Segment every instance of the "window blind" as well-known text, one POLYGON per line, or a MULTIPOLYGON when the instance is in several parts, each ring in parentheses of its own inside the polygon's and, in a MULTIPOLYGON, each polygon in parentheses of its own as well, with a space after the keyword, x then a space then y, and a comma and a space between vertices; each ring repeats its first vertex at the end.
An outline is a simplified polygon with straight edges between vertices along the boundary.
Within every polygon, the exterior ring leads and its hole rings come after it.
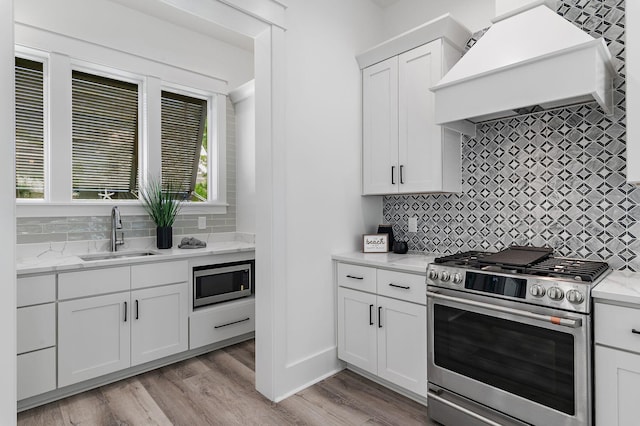
POLYGON ((126 198, 137 185, 138 147, 138 85, 77 71, 72 71, 72 131, 73 135, 72 160, 72 177, 74 196, 81 198, 97 198, 97 193, 101 191, 115 192, 115 198, 126 198))
POLYGON ((44 89, 43 64, 39 62, 20 58, 15 58, 15 118, 16 198, 44 198, 44 89))
POLYGON ((162 169, 162 180, 165 185, 169 184, 173 188, 184 193, 188 197, 193 192, 195 187, 201 148, 207 112, 207 101, 169 92, 163 90, 161 98, 161 147, 162 169))

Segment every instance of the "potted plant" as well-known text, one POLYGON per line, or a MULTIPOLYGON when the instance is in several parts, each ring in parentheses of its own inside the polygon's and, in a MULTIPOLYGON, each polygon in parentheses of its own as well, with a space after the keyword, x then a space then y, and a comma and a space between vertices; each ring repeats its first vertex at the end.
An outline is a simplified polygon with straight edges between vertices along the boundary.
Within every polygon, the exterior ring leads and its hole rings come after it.
POLYGON ((157 249, 166 249, 172 247, 172 226, 178 213, 181 208, 181 202, 183 199, 180 192, 176 190, 169 184, 163 186, 161 179, 149 179, 145 184, 141 186, 139 193, 139 198, 144 208, 155 223, 157 227, 157 249))

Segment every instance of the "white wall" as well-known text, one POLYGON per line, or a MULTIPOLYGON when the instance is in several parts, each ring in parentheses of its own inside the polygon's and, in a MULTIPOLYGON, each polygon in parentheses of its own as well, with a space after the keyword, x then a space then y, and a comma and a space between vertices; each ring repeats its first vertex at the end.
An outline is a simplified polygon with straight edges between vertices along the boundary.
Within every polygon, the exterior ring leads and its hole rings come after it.
POLYGON ((483 29, 491 25, 490 21, 495 15, 495 0, 401 0, 393 5, 383 9, 384 19, 383 27, 384 31, 382 41, 411 29, 446 13, 451 13, 453 17, 466 26, 473 32, 483 29))
POLYGON ((286 13, 285 107, 286 111, 285 135, 285 168, 286 178, 284 218, 284 252, 272 254, 283 258, 286 265, 285 282, 277 284, 275 297, 282 309, 275 309, 275 356, 276 400, 340 368, 336 358, 335 292, 330 255, 334 253, 358 250, 361 233, 374 232, 382 217, 381 197, 361 197, 361 78, 355 55, 378 42, 381 19, 380 9, 367 0, 309 0, 291 3, 286 13))
POLYGON ((15 17, 16 23, 24 24, 98 44, 160 62, 220 78, 229 82, 229 87, 235 87, 253 78, 253 53, 219 41, 207 36, 156 18, 107 0, 19 0, 15 6, 15 17))
POLYGON ((3 95, 0 99, 0 166, 0 222, 3 228, 0 246, 0 282, 3 288, 0 300, 0 339, 3 343, 0 347, 0 425, 13 425, 16 421, 16 299, 15 246, 15 213, 14 192, 15 188, 14 167, 14 105, 14 70, 13 1, 0 1, 0 77, 0 91, 3 95))
POLYGON ((255 145, 255 85, 253 80, 230 92, 230 99, 234 103, 236 126, 235 130, 236 142, 236 228, 237 232, 255 233, 256 196, 255 145))

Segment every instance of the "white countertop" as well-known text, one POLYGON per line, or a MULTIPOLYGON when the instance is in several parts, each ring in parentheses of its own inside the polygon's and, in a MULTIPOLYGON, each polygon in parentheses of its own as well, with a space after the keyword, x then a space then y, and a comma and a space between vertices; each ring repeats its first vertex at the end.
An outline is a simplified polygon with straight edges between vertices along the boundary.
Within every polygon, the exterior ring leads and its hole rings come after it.
POLYGON ((124 253, 128 251, 139 252, 143 250, 155 253, 155 255, 84 261, 79 256, 87 254, 91 255, 100 253, 100 251, 73 252, 66 249, 60 249, 56 247, 38 250, 30 249, 17 258, 16 271, 18 276, 30 274, 77 270, 86 268, 107 267, 111 266, 184 259, 203 256, 247 252, 254 252, 255 244, 249 241, 236 240, 222 241, 207 241, 207 247, 196 249, 178 249, 174 239, 174 248, 161 250, 155 247, 155 243, 145 246, 129 247, 116 253, 124 253))
POLYGON ((640 273, 633 272, 626 270, 621 271, 613 271, 598 284, 593 288, 591 293, 593 298, 604 301, 630 303, 640 305, 640 273))
POLYGON ((442 255, 431 253, 417 253, 397 254, 392 252, 384 253, 372 253, 350 252, 348 253, 336 254, 332 255, 332 259, 338 261, 361 264, 362 265, 387 268, 401 271, 426 275, 426 269, 428 264, 434 261, 435 258, 442 255))

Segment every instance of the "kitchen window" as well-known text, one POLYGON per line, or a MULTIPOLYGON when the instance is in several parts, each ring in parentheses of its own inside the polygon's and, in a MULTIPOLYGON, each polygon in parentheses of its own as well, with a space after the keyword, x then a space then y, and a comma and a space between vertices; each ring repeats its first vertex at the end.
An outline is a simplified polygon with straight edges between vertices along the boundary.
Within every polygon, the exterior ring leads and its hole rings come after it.
POLYGON ((193 201, 208 201, 208 168, 207 117, 208 113, 207 100, 166 91, 162 91, 161 102, 161 144, 162 182, 183 195, 185 199, 193 201))
POLYGON ((226 96, 217 94, 226 91, 226 85, 213 78, 138 58, 139 72, 131 69, 131 59, 128 55, 113 51, 113 67, 80 60, 62 52, 48 52, 16 45, 16 189, 17 213, 18 217, 43 216, 42 207, 47 206, 46 216, 102 215, 107 205, 117 202, 136 214, 144 212, 137 200, 138 188, 142 179, 158 177, 175 186, 188 197, 184 212, 226 213, 226 96))
POLYGON ((73 70, 72 78, 72 198, 77 199, 134 199, 138 181, 138 115, 139 89, 137 84, 73 70))
POLYGON ((44 63, 37 61, 16 57, 15 62, 15 126, 16 186, 16 199, 45 199, 45 138, 44 63))

